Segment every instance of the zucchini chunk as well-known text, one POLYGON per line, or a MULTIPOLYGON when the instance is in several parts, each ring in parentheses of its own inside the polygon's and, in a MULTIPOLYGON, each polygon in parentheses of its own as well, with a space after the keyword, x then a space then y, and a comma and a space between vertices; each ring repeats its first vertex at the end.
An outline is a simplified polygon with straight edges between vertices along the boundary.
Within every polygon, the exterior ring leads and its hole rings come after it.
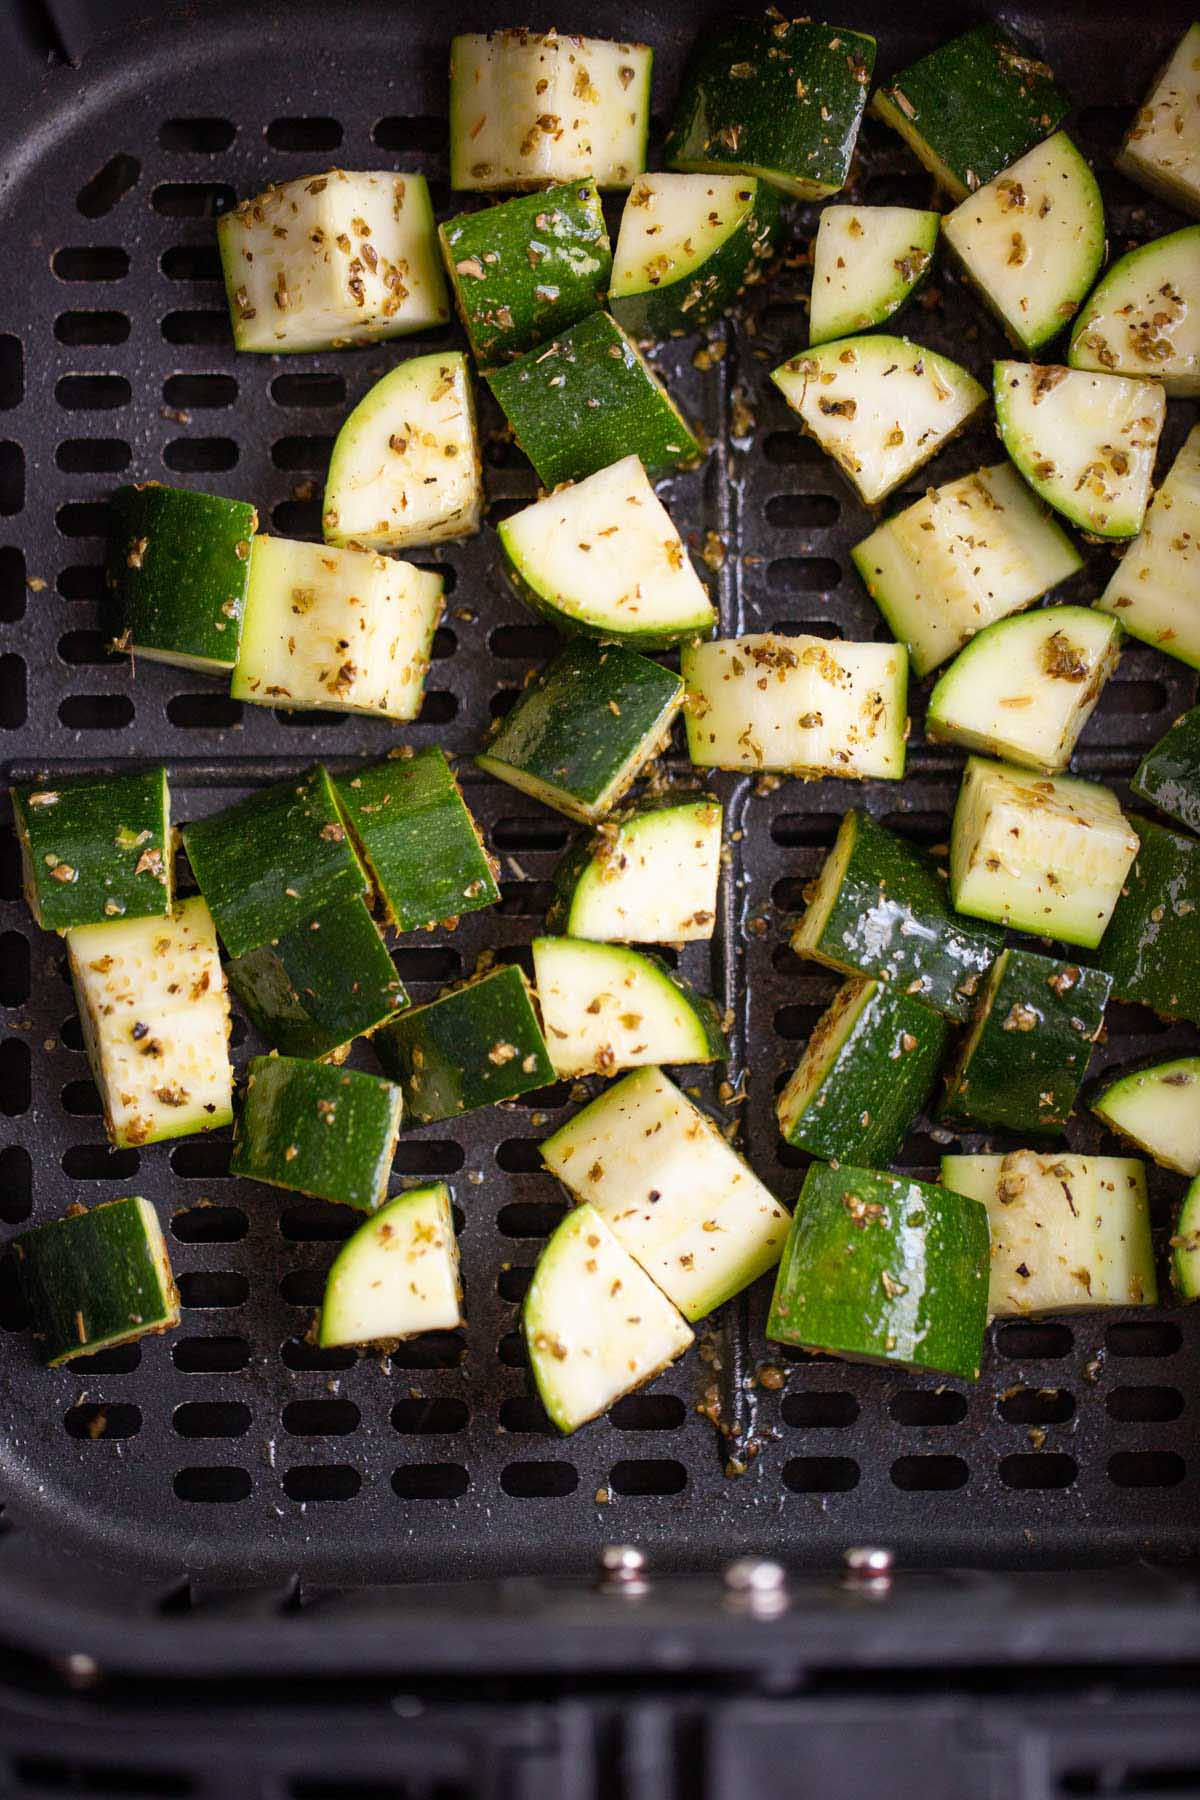
POLYGON ((1200 579, 1200 426, 1193 427, 1147 510, 1139 537, 1119 563, 1096 606, 1116 614, 1127 632, 1192 667, 1200 670, 1200 612, 1195 603, 1200 579))
POLYGON ((1119 170, 1144 187, 1190 215, 1200 217, 1200 132, 1197 115, 1200 104, 1200 23, 1190 25, 1135 117, 1114 163, 1119 170))
POLYGON ((980 982, 1001 948, 1004 936, 997 928, 961 919, 949 906, 944 877, 928 856, 860 811, 847 811, 808 901, 807 909, 792 933, 791 946, 796 953, 846 974, 870 977, 888 985, 957 1023, 966 1022, 980 982))
POLYGON ((778 1273, 766 1329, 768 1339, 851 1360, 941 1372, 972 1380, 979 1377, 987 1313, 988 1215, 976 1201, 937 1185, 844 1165, 835 1169, 817 1162, 808 1168, 778 1273))
POLYGON ((367 765, 333 779, 337 804, 376 889, 385 921, 405 932, 452 923, 461 915, 489 906, 499 899, 495 865, 463 797, 454 773, 441 748, 433 746, 411 755, 367 765))
POLYGON ((648 1383, 692 1345, 693 1334, 680 1314, 620 1243, 596 1208, 584 1205, 571 1210, 560 1223, 540 1254, 522 1309, 522 1326, 534 1380, 544 1408, 559 1431, 567 1435, 606 1411, 619 1397, 648 1383))
POLYGON ((43 1339, 47 1364, 55 1368, 75 1358, 174 1328, 180 1320, 180 1303, 162 1230, 152 1205, 141 1197, 127 1197, 72 1211, 62 1218, 27 1231, 12 1241, 18 1280, 35 1332, 43 1339))
POLYGON ((1182 1018, 1200 1026, 1200 853, 1200 841, 1137 816, 1130 821, 1141 842, 1097 955, 1097 964, 1111 973, 1115 997, 1147 1006, 1166 1018, 1182 1018))
POLYGON ((1007 460, 927 491, 922 498, 878 527, 850 551, 856 569, 897 640, 907 645, 916 675, 925 676, 988 625, 1027 606, 1084 566, 1067 533, 1030 491, 1007 460))
POLYGON ((1158 379, 1168 396, 1190 398, 1200 396, 1200 225, 1169 234, 1130 252, 1113 264, 1090 296, 1073 329, 1067 359, 1074 368, 1158 379))
POLYGON ((46 783, 12 788, 10 794, 22 865, 23 890, 36 923, 44 929, 61 931, 118 917, 137 918, 170 914, 173 897, 173 866, 169 791, 165 767, 140 772, 79 778, 53 786, 46 783))
POLYGON ((271 941, 227 963, 229 983, 254 1027, 270 1047, 286 1056, 342 1062, 353 1040, 391 1019, 410 1002, 375 922, 360 896, 352 896, 305 915, 271 941))
POLYGON ((608 821, 597 836, 569 851, 556 870, 553 895, 546 919, 546 930, 597 941, 676 944, 713 937, 721 862, 723 808, 711 795, 672 795, 645 804, 620 819, 608 821))
POLYGON ((1173 1286, 1182 1301, 1191 1302, 1200 1299, 1200 1178, 1191 1182, 1181 1204, 1174 1233, 1170 1241, 1172 1256, 1171 1272, 1173 1286))
POLYGON ((450 56, 451 186, 461 190, 529 189, 591 176, 604 189, 626 187, 644 169, 649 121, 652 50, 647 45, 516 29, 454 36, 450 56))
POLYGON ((450 315, 427 182, 421 175, 333 170, 271 186, 218 219, 216 229, 236 349, 249 353, 308 352, 374 342, 445 324, 450 315))
POLYGON ((325 484, 323 528, 325 543, 383 550, 403 549, 461 538, 479 530, 483 508, 483 487, 471 384, 465 353, 446 351, 403 361, 374 385, 345 420, 335 441, 325 484))
POLYGON ((594 824, 617 803, 645 765, 668 743, 672 723, 683 699, 681 677, 622 645, 603 646, 579 638, 565 647, 531 681, 476 761, 485 771, 575 819, 594 824))
POLYGON ((557 1077, 536 1013, 532 991, 520 967, 505 964, 444 993, 430 1003, 408 1010, 374 1035, 373 1046, 386 1074, 402 1088, 406 1116, 420 1124, 445 1119, 552 1084, 557 1077))
POLYGON ((1091 1109, 1106 1126, 1147 1154, 1161 1166, 1189 1176, 1200 1175, 1200 1056, 1193 1055, 1122 1074, 1102 1088, 1091 1102, 1091 1109))
POLYGON ((986 403, 987 393, 967 371, 945 357, 907 339, 882 335, 852 337, 802 352, 773 371, 771 378, 821 448, 835 461, 860 498, 869 506, 883 500, 954 437, 986 403))
POLYGON ((701 33, 689 61, 664 149, 664 162, 672 169, 705 172, 737 171, 758 176, 797 199, 816 200, 842 189, 848 177, 875 60, 875 38, 852 30, 774 14, 758 19, 734 19, 701 33))
POLYGON ((969 1029, 947 1071, 943 1114, 987 1127, 1004 1127, 1017 1132, 1053 1132, 1067 1124, 1087 1070, 1091 1048, 1100 1033, 1112 984, 1107 973, 1021 949, 1007 948, 995 960, 969 1029))
POLYGON ((235 1130, 230 1167, 233 1174, 371 1212, 384 1203, 402 1116, 402 1096, 398 1087, 374 1076, 313 1061, 271 1056, 252 1059, 248 1066, 244 1095, 235 1130))
POLYGON ((596 183, 590 179, 571 182, 447 220, 438 230, 457 309, 479 368, 486 368, 525 353, 605 304, 612 264, 612 254, 596 183))
POLYGON ((1064 776, 1042 777, 1010 765, 969 757, 953 815, 950 852, 950 892, 955 909, 967 915, 1093 948, 1101 940, 1138 849, 1138 837, 1112 792, 1100 784, 1064 776))
POLYGON ((997 1317, 1068 1313, 1106 1306, 1156 1305, 1157 1289, 1143 1164, 1139 1160, 1023 1150, 1004 1155, 944 1156, 941 1162, 942 1185, 984 1203, 991 1229, 990 1315, 997 1317))
POLYGON ((1079 308, 1102 267, 1105 251, 1105 225, 1102 198, 1090 166, 1066 134, 1058 131, 961 202, 942 222, 943 237, 954 257, 1017 348, 1031 353, 1060 333, 1079 308))
POLYGON ((407 722, 420 713, 433 638, 444 609, 443 576, 400 560, 365 551, 263 536, 253 541, 241 645, 231 684, 233 698, 264 706, 374 714, 407 722))
POLYGON ((230 1011, 212 918, 202 897, 195 896, 179 902, 172 917, 115 920, 71 929, 66 935, 70 971, 89 1065, 102 1102, 106 1133, 115 1147, 134 1147, 220 1127, 232 1121, 232 1071, 229 1054, 230 1011))
POLYGON ((539 349, 487 374, 486 379, 519 444, 547 491, 566 481, 579 481, 628 454, 638 456, 653 479, 700 462, 702 447, 656 374, 614 319, 606 312, 593 312, 539 349))
POLYGON ((779 1260, 789 1217, 713 1123, 657 1068, 644 1068, 624 1077, 585 1107, 540 1146, 545 1164, 580 1200, 597 1208, 617 1238, 690 1322, 699 1319, 743 1289, 779 1260))
POLYGON ((118 487, 110 501, 112 524, 108 541, 105 581, 123 626, 113 648, 155 660, 217 675, 232 669, 237 657, 252 540, 259 520, 253 505, 197 492, 148 483, 118 487))
POLYGON ((871 330, 889 319, 904 305, 924 279, 932 263, 939 230, 939 213, 901 207, 830 205, 821 209, 814 247, 809 319, 810 346, 871 330))
POLYGON ((458 1251, 449 1191, 442 1181, 412 1189, 388 1202, 364 1221, 342 1247, 329 1270, 315 1338, 321 1347, 354 1346, 386 1346, 427 1332, 456 1329, 464 1325, 458 1251))
POLYGON ((563 936, 534 938, 532 946, 536 989, 549 1056, 559 1079, 659 1064, 709 1063, 727 1059, 728 1047, 715 1004, 671 971, 658 957, 628 947, 563 936))
POLYGON ((778 191, 754 175, 656 173, 638 177, 623 209, 612 269, 609 307, 627 332, 664 336, 690 333, 714 321, 733 306, 748 287, 760 281, 773 251, 781 220, 778 191))
POLYGON ((509 580, 520 598, 562 631, 628 643, 637 649, 655 650, 712 633, 717 613, 670 517, 659 500, 638 457, 631 455, 543 498, 502 521, 497 532, 509 580))
POLYGON ((340 818, 332 780, 320 765, 296 779, 279 782, 222 811, 183 826, 183 840, 196 881, 207 902, 227 952, 234 958, 268 943, 298 923, 306 923, 317 908, 369 891, 369 879, 340 818))
POLYGON ((1069 110, 1066 98, 1054 82, 1053 72, 993 22, 974 28, 931 51, 874 94, 870 110, 896 130, 947 193, 960 202, 1054 131, 1069 110))
POLYGON ((1102 617, 1092 607, 1060 606, 1009 616, 987 626, 963 649, 935 685, 927 708, 926 733, 930 740, 957 744, 1029 768, 1057 774, 1067 767, 1081 732, 1119 661, 1121 630, 1114 619, 1102 617))
POLYGON ((1131 781, 1132 792, 1139 798, 1148 802, 1200 836, 1200 707, 1195 707, 1180 717, 1142 759, 1131 781))
POLYGON ((994 365, 994 392, 997 424, 1004 447, 1030 486, 1053 508, 1084 531, 1101 538, 1124 539, 1137 536, 1150 498, 1152 473, 1166 406, 1162 388, 1155 383, 1046 365, 1001 361, 994 365))
POLYGON ((949 1027, 938 1015, 900 989, 868 978, 848 977, 813 1030, 800 1063, 777 1098, 776 1113, 784 1140, 823 1159, 858 1159, 873 1165, 891 1162, 933 1092, 941 1060, 949 1040, 949 1027))
POLYGON ((809 778, 836 776, 900 780, 904 774, 907 721, 907 653, 902 645, 757 634, 683 647, 680 663, 688 694, 685 721, 689 755, 694 766, 780 772, 809 778))

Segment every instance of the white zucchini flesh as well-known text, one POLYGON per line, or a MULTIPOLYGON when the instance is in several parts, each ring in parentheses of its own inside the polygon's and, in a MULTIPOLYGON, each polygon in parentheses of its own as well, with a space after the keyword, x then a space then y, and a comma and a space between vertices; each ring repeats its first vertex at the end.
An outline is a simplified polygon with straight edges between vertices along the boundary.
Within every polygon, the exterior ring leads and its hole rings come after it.
POLYGON ((950 887, 954 908, 965 914, 1093 948, 1101 939, 1140 843, 1111 791, 1099 784, 1063 776, 1040 776, 1023 769, 973 756, 968 761, 958 796, 951 832, 950 887))
POLYGON ((1116 615, 1128 633, 1195 668, 1200 668, 1200 482, 1200 428, 1193 427, 1147 511, 1141 533, 1118 564, 1097 606, 1116 615))
MULTIPOLYGON (((638 177, 624 205, 613 258, 609 292, 612 299, 695 282, 696 303, 705 296, 704 267, 752 218, 758 193, 757 176, 657 172, 638 177)), ((688 297, 684 295, 680 310, 689 311, 688 297)))
POLYGON ((995 364, 995 399, 997 422, 1004 447, 1024 477, 1049 505, 1086 532, 1106 538, 1131 538, 1139 532, 1150 495, 1156 449, 1165 416, 1165 396, 1157 383, 1058 367, 1006 361, 995 364))
POLYGON ((667 968, 657 959, 628 947, 568 937, 539 937, 532 944, 536 989, 548 1051, 558 1077, 567 1078, 658 1064, 708 1063, 721 1059, 723 1050, 713 1019, 697 1008, 694 997, 673 981, 667 968))
POLYGON ((400 549, 465 536, 477 530, 482 516, 483 490, 470 377, 464 352, 442 352, 406 360, 373 386, 347 418, 335 440, 326 481, 323 522, 326 543, 381 549, 400 549))
POLYGON ((534 1378, 547 1414, 562 1433, 569 1433, 603 1413, 623 1395, 649 1382, 689 1348, 695 1338, 680 1314, 621 1245, 598 1212, 586 1204, 571 1211, 557 1228, 540 1255, 523 1307, 522 1323, 534 1378))
POLYGON ((1122 172, 1192 216, 1200 216, 1200 24, 1191 24, 1139 110, 1115 162, 1122 172))
POLYGON ((1200 1175, 1200 1055, 1175 1060, 1121 1076, 1092 1100, 1090 1109, 1113 1130, 1145 1151, 1159 1165, 1188 1176, 1200 1175))
POLYGON ((71 929, 66 934, 70 970, 89 1064, 101 1097, 107 1132, 114 1145, 132 1147, 222 1126, 231 1122, 233 1074, 229 1055, 230 1009, 213 920, 202 897, 194 896, 178 902, 171 918, 124 919, 71 929))
POLYGON ((247 200, 217 221, 217 233, 237 350, 269 353, 311 351, 372 342, 448 323, 451 316, 427 182, 421 175, 334 171, 286 182, 247 200))
POLYGON ((1065 532, 1006 460, 930 490, 918 501, 877 528, 850 552, 859 574, 897 639, 908 646, 915 674, 925 676, 986 626, 1029 605, 1082 568, 1082 559, 1065 532))
POLYGON ((963 367, 918 344, 891 335, 855 336, 803 352, 774 371, 771 377, 816 441, 831 456, 868 506, 882 500, 953 437, 986 404, 986 392, 963 367))
POLYGON ((811 346, 871 329, 887 320, 902 306, 925 275, 936 249, 940 216, 935 212, 901 207, 828 205, 820 212, 814 248, 809 321, 811 346))
POLYGON ((658 1068, 647 1068, 622 1078, 541 1145, 544 1163, 579 1199, 598 1209, 619 1241, 690 1321, 704 1316, 777 1263, 791 1219, 713 1124, 658 1068))
POLYGON ((1099 190, 1090 167, 1065 133, 1059 132, 1035 147, 963 201, 942 222, 945 241, 975 287, 1018 347, 1032 351, 1056 336, 1074 316, 1102 266, 1105 248, 1104 210, 1099 190))
POLYGON ((397 559, 369 552, 259 535, 252 542, 242 636, 230 690, 234 698, 272 707, 373 713, 400 720, 414 720, 420 710, 432 641, 444 608, 442 576, 397 559))
POLYGON ((938 741, 952 742, 1025 767, 1055 773, 1066 768, 1081 732, 1119 660, 1121 631, 1115 620, 1099 615, 1093 607, 1049 607, 1003 619, 987 627, 962 650, 934 687, 927 710, 927 735, 938 741))
POLYGON ((632 642, 708 635, 716 621, 716 610, 683 545, 679 532, 656 494, 638 457, 630 455, 576 483, 564 486, 501 522, 498 531, 501 547, 522 591, 527 590, 533 605, 559 619, 565 629, 586 629, 596 634, 632 642))
POLYGON ((1193 1302, 1200 1299, 1200 1178, 1192 1181, 1182 1201, 1176 1223, 1176 1229, 1171 1239, 1173 1284, 1180 1298, 1186 1302, 1193 1302))
POLYGON ((598 941, 671 944, 710 939, 714 932, 721 859, 723 809, 718 801, 706 798, 696 802, 647 810, 633 815, 605 830, 589 865, 577 880, 566 923, 572 934, 598 941))
POLYGON ((1106 1306, 1155 1305, 1157 1292, 1144 1169, 1140 1160, 1020 1150, 1005 1155, 945 1156, 941 1164, 941 1184, 987 1206, 992 1241, 989 1304, 992 1317, 1074 1312, 1106 1306))
POLYGON ((1073 329, 1068 355, 1071 367, 1160 380, 1168 396, 1190 398, 1200 395, 1200 226, 1191 226, 1130 251, 1111 267, 1090 296, 1073 329))
POLYGON ((522 30, 462 34, 452 40, 450 81, 451 181, 456 190, 533 189, 590 175, 603 188, 626 188, 644 168, 649 116, 652 51, 645 45, 522 30))
POLYGON ((322 1347, 389 1344, 429 1331, 454 1329, 464 1324, 458 1253, 449 1190, 439 1181, 407 1192, 384 1204, 363 1223, 345 1243, 330 1267, 320 1313, 317 1340, 322 1347))
POLYGON ((767 633, 683 647, 681 667, 687 689, 686 726, 689 755, 695 766, 788 773, 805 776, 838 775, 859 778, 899 779, 904 775, 907 695, 907 653, 903 645, 846 642, 807 636, 788 638, 767 633))

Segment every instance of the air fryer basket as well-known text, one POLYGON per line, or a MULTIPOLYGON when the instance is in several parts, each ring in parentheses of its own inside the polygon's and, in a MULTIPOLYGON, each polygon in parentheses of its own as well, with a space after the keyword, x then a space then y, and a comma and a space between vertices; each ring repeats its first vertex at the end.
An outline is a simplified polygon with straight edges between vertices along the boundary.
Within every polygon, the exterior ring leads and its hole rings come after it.
MULTIPOLYGON (((555 1438, 530 1394, 515 1323, 529 1270, 564 1203, 536 1148, 570 1106, 568 1086, 401 1136, 395 1179, 445 1174, 459 1208, 469 1324, 464 1339, 421 1340, 386 1361, 312 1349, 303 1337, 344 1219, 337 1209, 228 1178, 226 1133, 128 1152, 106 1149, 58 941, 35 930, 22 901, 11 826, 0 844, 0 1219, 8 1229, 130 1191, 150 1197, 165 1221, 185 1306, 180 1330, 49 1372, 39 1366, 9 1283, 2 1288, 0 1612, 46 1642, 78 1610, 142 1621, 231 1586, 261 1591, 265 1610, 339 1590, 405 1582, 589 1574, 603 1543, 635 1543, 659 1571, 711 1570, 744 1553, 824 1571, 850 1543, 883 1543, 909 1567, 1070 1568, 1196 1555, 1200 1307, 994 1326, 977 1386, 783 1353, 763 1340, 767 1283, 727 1308, 685 1363, 569 1441, 555 1438), (787 1371, 782 1391, 757 1384, 765 1362, 787 1371)), ((0 715, 7 781, 166 759, 180 817, 197 816, 311 762, 380 755, 401 739, 467 757, 555 637, 520 608, 498 577, 494 524, 534 494, 534 477, 481 390, 489 516, 480 536, 430 553, 450 592, 420 722, 401 732, 371 719, 277 713, 232 702, 217 682, 108 653, 99 597, 106 494, 122 478, 158 478, 252 499, 269 531, 316 537, 330 439, 347 410, 396 359, 454 341, 452 332, 355 352, 264 358, 233 355, 215 247, 214 216, 272 180, 339 165, 425 172, 441 215, 448 209, 445 58, 450 30, 520 22, 500 0, 472 0, 450 14, 412 5, 194 7, 151 21, 114 7, 106 36, 84 8, 55 8, 67 52, 80 19, 90 34, 77 69, 55 56, 5 121, 0 310, 0 715)), ((769 628, 879 638, 884 628, 848 564, 869 519, 768 383, 768 369, 805 341, 804 270, 795 257, 713 341, 725 354, 702 369, 695 339, 664 344, 656 364, 714 444, 704 468, 673 480, 665 498, 695 551, 709 548, 724 633, 769 628)), ((903 784, 719 782, 734 842, 717 939, 686 950, 679 965, 732 1009, 743 1144, 761 1176, 790 1202, 805 1163, 776 1134, 772 1096, 834 985, 787 949, 787 923, 849 803, 861 804, 920 843, 945 842, 960 759, 916 731, 903 784)), ((1073 129, 1098 164, 1114 247, 1181 222, 1107 167, 1124 122, 1189 12, 1174 0, 1137 19, 1110 2, 1004 9, 1062 74, 1078 106, 1073 129)), ((416 1001, 471 967, 482 950, 526 958, 567 825, 464 764, 468 796, 503 863, 503 903, 447 932, 404 938, 396 960, 416 1001)), ((1084 737, 1078 765, 1122 792, 1137 757, 1196 696, 1184 667, 1132 642, 1084 737)), ((669 107, 683 54, 712 8, 595 0, 554 23, 654 43, 656 111, 669 107)), ((914 313, 906 329, 982 371, 1002 340, 957 282, 939 277, 940 304, 914 313)), ((846 19, 878 33, 883 74, 963 24, 948 3, 907 10, 856 0, 846 19)), ((855 190, 871 202, 928 203, 929 181, 890 133, 867 122, 855 190)), ((1140 1009, 1114 1005, 1099 1066, 1196 1042, 1140 1009)), ((997 455, 990 423, 947 449, 912 491, 997 455)), ((904 1166, 931 1175, 941 1147, 926 1126, 907 1142, 904 1166)), ((1135 1597, 1161 1605, 1168 1644, 1179 1587, 1142 1576, 1135 1597)), ((1110 554, 1095 550, 1068 597, 1092 597, 1110 554)), ((1196 408, 1174 404, 1164 466, 1196 408)), ((1072 1148, 1101 1141, 1084 1116, 1071 1125, 1072 1148)), ((1153 1196, 1160 1235, 1177 1183, 1153 1196)), ((971 1602, 959 1595, 956 1628, 969 1635, 971 1602)), ((611 1654, 629 1642, 609 1612, 611 1654)), ((258 1047, 239 1027, 238 1058, 258 1047)))

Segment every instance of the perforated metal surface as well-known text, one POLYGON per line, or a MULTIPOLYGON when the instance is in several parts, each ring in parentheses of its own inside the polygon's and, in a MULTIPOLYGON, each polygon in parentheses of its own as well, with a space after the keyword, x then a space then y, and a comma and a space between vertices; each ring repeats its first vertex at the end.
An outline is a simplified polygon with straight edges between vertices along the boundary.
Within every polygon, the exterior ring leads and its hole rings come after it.
MULTIPOLYGON (((108 1153, 57 940, 36 933, 21 902, 10 830, 0 873, 0 999, 8 1008, 0 1053, 0 1218, 9 1227, 131 1190, 154 1199, 168 1227, 186 1310, 179 1331, 52 1374, 40 1369, 9 1292, 0 1311, 0 1388, 6 1420, 0 1482, 15 1531, 0 1539, 0 1573, 32 1531, 45 1540, 163 1573, 321 1584, 586 1568, 603 1540, 633 1540, 672 1567, 707 1566, 748 1548, 821 1564, 847 1542, 880 1539, 920 1562, 1074 1562, 1195 1549, 1200 1309, 995 1328, 978 1387, 782 1356, 763 1341, 766 1283, 714 1325, 710 1347, 570 1441, 556 1440, 528 1395, 515 1309, 563 1197, 538 1166, 536 1142, 566 1114, 567 1088, 401 1138, 395 1180, 445 1173, 460 1211, 469 1326, 464 1338, 419 1342, 385 1364, 311 1350, 301 1340, 344 1220, 336 1210, 228 1178, 221 1138, 108 1153), (694 1406, 714 1383, 726 1421, 760 1448, 739 1480, 724 1474, 728 1448, 694 1406), (767 1360, 788 1371, 783 1392, 746 1385, 767 1360)), ((445 29, 432 10, 356 7, 354 33, 319 31, 320 8, 255 9, 219 37, 164 35, 95 53, 79 74, 57 69, 8 157, 0 304, 0 729, 10 778, 165 757, 182 819, 311 761, 381 754, 399 740, 468 753, 555 636, 523 613, 498 578, 493 525, 535 493, 533 474, 511 445, 488 442, 489 522, 478 538, 431 554, 451 590, 421 722, 401 735, 378 721, 244 709, 200 678, 107 655, 97 601, 106 491, 126 476, 182 482, 253 499, 268 530, 318 535, 322 470, 339 420, 384 369, 453 335, 354 353, 266 359, 233 357, 213 241, 213 214, 268 182, 329 165, 422 170, 446 214, 445 29)), ((724 628, 885 635, 847 560, 870 523, 767 382, 768 369, 804 341, 804 269, 793 261, 715 341, 723 358, 694 367, 695 340, 667 344, 657 360, 679 400, 715 439, 707 465, 663 490, 694 550, 716 532, 729 551, 716 576, 724 628)), ((723 778, 733 852, 719 940, 687 951, 680 967, 736 1010, 734 1088, 750 1065, 743 1143, 761 1176, 790 1202, 804 1165, 776 1137, 772 1096, 835 983, 788 951, 786 925, 849 803, 865 804, 920 842, 945 842, 959 757, 922 744, 917 690, 909 777, 902 785, 785 784, 765 793, 723 778)), ((396 959, 416 1000, 472 966, 481 950, 519 955, 538 927, 566 822, 468 771, 468 797, 504 864, 504 903, 447 934, 404 939, 396 959)), ((1085 149, 1103 159, 1184 14, 1161 6, 1141 43, 1112 55, 1116 17, 1009 9, 1089 105, 1077 127, 1085 149)), ((1078 766, 1122 785, 1136 757, 1195 696, 1182 666, 1132 645, 1087 731, 1078 766)), ((698 17, 686 6, 594 7, 559 24, 656 43, 656 105, 665 108, 698 17)), ((1002 340, 958 286, 940 278, 938 304, 912 314, 906 329, 982 371, 1002 340)), ((867 125, 858 182, 865 199, 928 204, 930 184, 887 132, 867 125)), ((1114 1007, 1100 1066, 1196 1040, 1134 1008, 1114 1007)), ((1114 247, 1180 222, 1101 167, 1114 247)), ((926 8, 920 26, 880 25, 882 73, 960 23, 950 8, 926 8)), ((989 425, 949 449, 914 484, 945 480, 998 453, 989 425)), ((905 1164, 932 1174, 940 1147, 924 1129, 908 1143, 905 1164)), ((456 13, 457 28, 513 22, 499 5, 456 13)), ((1196 412, 1173 402, 1164 465, 1196 412)), ((1108 555, 1098 551, 1069 597, 1089 598, 1108 555)), ((1179 1183, 1155 1184, 1160 1228, 1179 1183)), ((796 211, 794 252, 811 236, 813 214, 796 211)), ((1072 1146, 1101 1141, 1077 1121, 1072 1146)), ((500 421, 481 389, 483 429, 500 421)), ((863 0, 855 24, 885 16, 863 0)))

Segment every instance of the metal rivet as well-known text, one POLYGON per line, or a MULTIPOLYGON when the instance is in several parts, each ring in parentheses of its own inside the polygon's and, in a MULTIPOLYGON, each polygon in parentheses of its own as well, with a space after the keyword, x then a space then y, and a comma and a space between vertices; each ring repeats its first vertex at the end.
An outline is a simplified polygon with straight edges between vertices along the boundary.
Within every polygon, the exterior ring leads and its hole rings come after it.
POLYGON ((649 1589, 649 1582, 646 1577, 646 1557, 642 1551, 631 1545, 614 1544, 603 1546, 599 1556, 599 1575, 598 1586, 602 1592, 613 1593, 629 1597, 645 1594, 649 1589))
POLYGON ((741 1558, 726 1566, 722 1577, 729 1604, 741 1610, 751 1611, 759 1615, 778 1613, 788 1605, 786 1569, 777 1562, 755 1558, 741 1558))
POLYGON ((843 1584, 861 1592, 881 1594, 890 1590, 895 1557, 890 1549, 876 1546, 856 1546, 846 1549, 843 1558, 844 1569, 843 1584))

